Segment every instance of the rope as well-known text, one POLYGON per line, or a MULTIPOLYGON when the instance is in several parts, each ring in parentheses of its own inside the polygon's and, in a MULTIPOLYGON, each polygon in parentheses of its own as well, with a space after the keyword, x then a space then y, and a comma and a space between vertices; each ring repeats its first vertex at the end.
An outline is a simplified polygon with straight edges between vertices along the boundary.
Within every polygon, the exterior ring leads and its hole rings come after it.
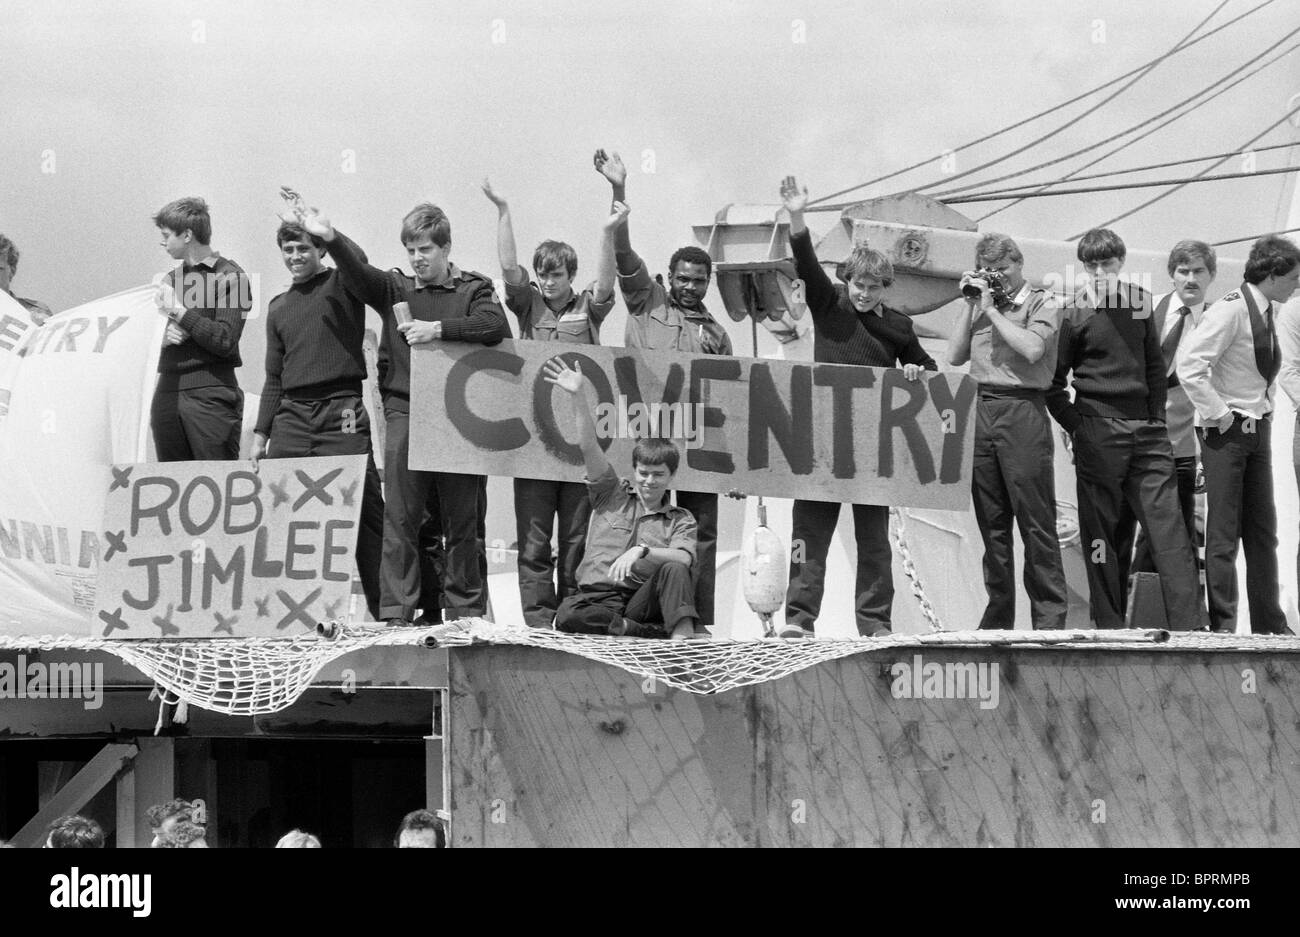
MULTIPOLYGON (((1019 200, 1043 197, 1062 196, 1121 190, 1177 185, 1181 187, 1189 184, 1268 175, 1300 172, 1300 166, 1247 172, 1227 173, 1207 176, 1203 174, 1182 178, 1086 187, 1045 191, 1019 192, 1012 195, 983 194, 968 196, 959 196, 943 200, 945 204, 956 204, 974 202, 995 201, 1013 197, 1019 200)), ((1107 226, 1113 222, 1107 222, 1102 227, 1107 226)), ((1076 234, 1071 240, 1080 236, 1076 234)))
POLYGON ((913 559, 906 537, 904 516, 900 508, 890 508, 891 528, 890 532, 905 574, 908 579, 921 611, 933 631, 944 631, 941 622, 926 593, 913 559))
POLYGON ((1210 245, 1214 247, 1222 246, 1258 240, 1261 237, 1271 234, 1287 234, 1300 232, 1300 228, 1293 228, 1275 232, 1267 232, 1246 237, 1216 242, 1210 245))
POLYGON ((1176 53, 1182 52, 1268 6, 1274 0, 1264 0, 1264 2, 1206 33, 1182 44, 1134 69, 1061 103, 957 147, 895 171, 813 200, 809 204, 808 211, 842 210, 842 207, 813 207, 853 191, 874 185, 930 164, 950 153, 957 153, 1000 136, 1040 118, 1054 113, 1141 72, 1150 68, 1176 53))

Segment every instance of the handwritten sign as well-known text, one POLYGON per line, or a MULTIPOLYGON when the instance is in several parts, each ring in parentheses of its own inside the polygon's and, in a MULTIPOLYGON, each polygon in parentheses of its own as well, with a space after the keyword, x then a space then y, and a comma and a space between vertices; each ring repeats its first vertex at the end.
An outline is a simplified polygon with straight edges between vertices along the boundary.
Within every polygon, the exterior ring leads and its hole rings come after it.
POLYGON ((248 463, 212 462, 123 464, 112 467, 104 514, 100 578, 91 635, 109 638, 166 638, 292 636, 314 630, 318 622, 347 615, 366 457, 358 456, 263 460, 257 473, 248 463))
POLYGON ((638 437, 672 438, 684 452, 674 488, 722 493, 736 488, 746 494, 958 510, 968 507, 977 384, 966 375, 934 372, 921 381, 907 381, 900 370, 584 346, 580 350, 543 342, 507 341, 492 347, 446 342, 413 347, 410 468, 421 470, 579 481, 585 472, 567 394, 545 381, 541 366, 557 354, 584 372, 595 391, 587 390, 601 443, 618 472, 631 473, 631 452, 638 437))

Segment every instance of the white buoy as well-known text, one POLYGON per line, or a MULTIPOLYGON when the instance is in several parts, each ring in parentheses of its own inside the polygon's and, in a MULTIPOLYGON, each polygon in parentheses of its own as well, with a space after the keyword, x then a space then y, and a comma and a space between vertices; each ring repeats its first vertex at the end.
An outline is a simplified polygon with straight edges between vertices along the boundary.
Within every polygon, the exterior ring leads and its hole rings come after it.
POLYGON ((758 525, 746 538, 741 550, 741 572, 744 598, 749 606, 762 620, 765 637, 775 637, 772 615, 784 605, 786 595, 788 564, 788 555, 780 537, 766 525, 766 508, 760 497, 758 508, 758 525))

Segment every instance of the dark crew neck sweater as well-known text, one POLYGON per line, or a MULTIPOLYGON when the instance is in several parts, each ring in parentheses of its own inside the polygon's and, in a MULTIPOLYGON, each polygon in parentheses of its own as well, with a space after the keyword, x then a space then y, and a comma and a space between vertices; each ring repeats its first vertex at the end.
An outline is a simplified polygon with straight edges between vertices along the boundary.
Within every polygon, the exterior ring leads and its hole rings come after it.
POLYGON ((1102 309, 1093 308, 1087 299, 1081 296, 1063 310, 1059 340, 1057 366, 1053 383, 1046 396, 1047 405, 1055 420, 1072 434, 1085 416, 1164 420, 1166 397, 1165 365, 1155 327, 1150 294, 1135 285, 1121 284, 1119 295, 1110 298, 1102 309), (1071 402, 1067 389, 1067 378, 1072 370, 1075 399, 1071 402))
POLYGON ((252 305, 251 284, 245 271, 233 261, 218 255, 212 263, 184 264, 167 277, 187 311, 175 321, 189 334, 181 344, 164 346, 160 353, 158 391, 173 391, 220 385, 238 387, 234 370, 241 365, 239 344, 245 322, 252 305))

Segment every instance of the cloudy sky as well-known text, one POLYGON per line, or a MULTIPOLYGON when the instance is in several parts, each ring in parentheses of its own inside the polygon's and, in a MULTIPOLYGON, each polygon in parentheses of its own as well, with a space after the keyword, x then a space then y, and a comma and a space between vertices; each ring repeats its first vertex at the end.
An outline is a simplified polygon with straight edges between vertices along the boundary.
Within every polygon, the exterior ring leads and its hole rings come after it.
MULTIPOLYGON (((384 265, 402 264, 398 220, 419 199, 444 206, 453 222, 453 260, 497 277, 494 211, 476 185, 486 175, 511 198, 523 257, 543 237, 570 240, 580 252, 580 280, 594 275, 597 228, 607 205, 608 189, 590 166, 597 145, 622 152, 630 168, 633 242, 655 269, 726 203, 774 203, 780 176, 795 172, 817 197, 925 159, 926 167, 860 193, 869 197, 940 181, 1063 126, 1065 130, 969 182, 1065 155, 1144 120, 1253 59, 1297 26, 1293 0, 1282 0, 1171 59, 1094 116, 1079 119, 1094 97, 944 162, 942 153, 1123 74, 1171 48, 1219 5, 1219 0, 967 3, 913 0, 858 2, 455 2, 214 2, 3 1, 5 52, 0 62, 6 116, 0 127, 0 226, 24 251, 15 290, 63 308, 143 282, 169 265, 149 216, 172 197, 200 193, 214 208, 214 246, 262 277, 264 300, 288 283, 274 244, 278 185, 291 182, 384 265)), ((1300 87, 1299 51, 1088 173, 1236 150, 1285 113, 1300 87)), ((1185 235, 1217 240, 1278 228, 1284 176, 1195 185, 1115 225, 1131 246, 1162 249, 1185 235)), ((1023 236, 1062 238, 1119 215, 1153 190, 1028 201, 984 223, 1023 236)), ((1229 0, 1207 29, 1257 5, 1261 0, 1229 0)), ((1295 151, 1259 152, 1256 169, 1284 166, 1295 151)), ((1285 123, 1255 145, 1286 143, 1297 136, 1285 123)), ((1024 178, 1050 178, 1083 162, 1078 158, 1024 178)), ((1178 166, 1129 180, 1189 174, 1178 166)), ((996 205, 957 206, 974 218, 996 205)), ((824 230, 835 216, 819 215, 813 225, 824 230)), ((1236 155, 1219 172, 1244 169, 1236 155)))

